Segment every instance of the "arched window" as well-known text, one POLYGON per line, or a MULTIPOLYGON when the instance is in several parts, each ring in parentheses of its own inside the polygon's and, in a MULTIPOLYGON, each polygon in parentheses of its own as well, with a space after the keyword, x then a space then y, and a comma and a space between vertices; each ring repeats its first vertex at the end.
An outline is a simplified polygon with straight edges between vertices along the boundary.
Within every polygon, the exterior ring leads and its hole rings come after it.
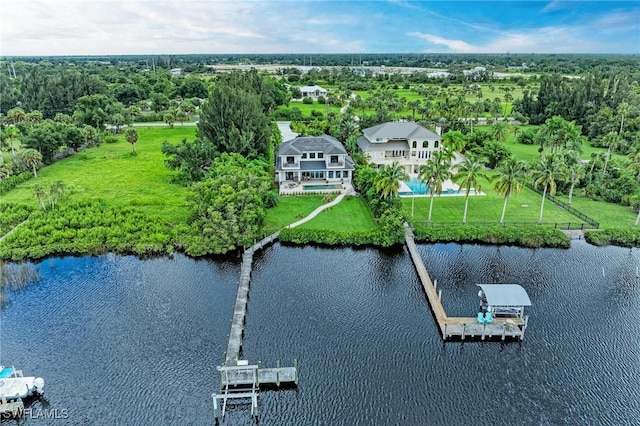
POLYGON ((423 141, 422 146, 422 148, 428 148, 429 146, 429 142, 427 141, 423 141))
POLYGON ((413 149, 417 148, 417 141, 413 141, 412 143, 412 147, 413 149))
POLYGON ((439 147, 439 143, 440 142, 436 141, 434 143, 434 148, 438 148, 439 147))

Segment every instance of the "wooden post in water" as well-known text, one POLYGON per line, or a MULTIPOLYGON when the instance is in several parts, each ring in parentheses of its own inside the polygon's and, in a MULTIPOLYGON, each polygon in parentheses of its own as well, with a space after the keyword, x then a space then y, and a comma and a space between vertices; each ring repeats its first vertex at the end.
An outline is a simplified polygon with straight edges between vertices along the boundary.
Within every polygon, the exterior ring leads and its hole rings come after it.
POLYGON ((442 290, 439 290, 438 297, 441 302, 441 298, 442 290))
POLYGON ((293 362, 295 370, 294 375, 294 382, 297 386, 298 382, 298 363, 296 358, 294 358, 293 362))
POLYGON ((481 340, 484 340, 485 339, 485 335, 486 323, 484 323, 483 326, 482 331, 481 340))
POLYGON ((462 330, 461 339, 464 340, 465 338, 465 329, 466 325, 464 322, 462 325, 462 330))
POLYGON ((506 323, 507 322, 503 322, 502 325, 502 335, 501 340, 505 340, 506 323))
POLYGON ((281 361, 277 360, 276 365, 277 369, 276 370, 276 382, 277 386, 280 386, 280 362, 281 361))

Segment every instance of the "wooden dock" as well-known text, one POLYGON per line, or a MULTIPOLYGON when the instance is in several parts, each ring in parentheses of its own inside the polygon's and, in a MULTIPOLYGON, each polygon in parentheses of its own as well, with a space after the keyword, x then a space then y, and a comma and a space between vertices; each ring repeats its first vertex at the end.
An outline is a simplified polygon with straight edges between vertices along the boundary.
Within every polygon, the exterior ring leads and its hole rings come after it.
POLYGON ((231 325, 231 329, 228 339, 228 344, 223 366, 217 366, 220 382, 220 393, 212 393, 214 416, 217 421, 225 415, 227 403, 231 399, 240 402, 247 402, 251 404, 251 416, 258 417, 258 392, 261 385, 273 385, 290 384, 297 385, 298 377, 297 360, 294 359, 294 367, 281 367, 278 360, 275 368, 264 368, 260 365, 249 365, 247 360, 241 359, 242 345, 248 304, 251 273, 254 253, 277 240, 279 236, 278 231, 245 250, 243 254, 238 288, 231 325))
POLYGON ((407 247, 421 282, 433 314, 440 330, 441 335, 444 340, 455 337, 464 340, 468 338, 478 338, 482 340, 496 338, 503 340, 508 337, 523 340, 528 323, 528 317, 520 318, 495 318, 491 324, 479 324, 476 318, 470 317, 448 317, 441 302, 441 296, 442 290, 437 291, 437 282, 432 281, 425 266, 415 243, 415 239, 412 229, 405 222, 405 239, 407 247))
POLYGON ((279 231, 262 240, 246 250, 243 254, 240 277, 234 311, 231 323, 231 329, 228 340, 228 345, 225 357, 225 366, 235 366, 240 358, 240 354, 242 347, 242 343, 248 303, 250 280, 253 258, 253 254, 258 250, 274 242, 279 237, 279 231))

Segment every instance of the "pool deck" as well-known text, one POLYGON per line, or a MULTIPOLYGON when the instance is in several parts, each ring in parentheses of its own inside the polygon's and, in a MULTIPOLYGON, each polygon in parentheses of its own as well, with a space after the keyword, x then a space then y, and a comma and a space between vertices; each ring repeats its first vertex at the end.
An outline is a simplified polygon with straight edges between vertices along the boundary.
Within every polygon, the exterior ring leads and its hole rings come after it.
POLYGON ((280 183, 279 188, 279 195, 299 195, 322 194, 340 193, 344 192, 349 193, 353 193, 354 191, 353 185, 349 182, 331 181, 327 184, 326 180, 306 180, 302 181, 285 181, 280 183), (303 186, 329 186, 331 185, 336 185, 336 188, 305 190, 303 186))

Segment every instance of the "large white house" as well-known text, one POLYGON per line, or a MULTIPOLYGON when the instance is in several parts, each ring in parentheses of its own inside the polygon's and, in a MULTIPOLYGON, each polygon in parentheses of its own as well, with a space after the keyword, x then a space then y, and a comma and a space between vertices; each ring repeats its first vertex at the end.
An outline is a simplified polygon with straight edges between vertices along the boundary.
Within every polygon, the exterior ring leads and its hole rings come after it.
POLYGON ((324 135, 320 136, 304 136, 280 143, 276 167, 276 177, 279 184, 288 183, 296 183, 302 181, 324 181, 330 183, 350 183, 355 166, 353 161, 346 151, 342 143, 332 136, 324 135))
POLYGON ((418 173, 418 168, 430 158, 434 152, 442 149, 442 140, 441 136, 413 122, 388 122, 370 128, 364 129, 363 134, 357 141, 358 147, 368 158, 370 163, 380 166, 396 162, 403 166, 408 175, 418 173))

